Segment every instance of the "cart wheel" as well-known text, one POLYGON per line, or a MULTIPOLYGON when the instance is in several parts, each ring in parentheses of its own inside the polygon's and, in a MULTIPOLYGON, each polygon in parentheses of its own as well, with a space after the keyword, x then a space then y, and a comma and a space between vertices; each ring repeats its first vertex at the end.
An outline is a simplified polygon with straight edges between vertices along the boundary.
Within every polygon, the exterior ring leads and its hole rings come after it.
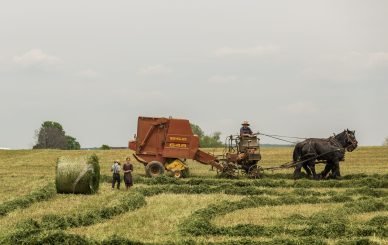
POLYGON ((223 176, 229 178, 233 178, 237 177, 238 173, 238 169, 237 165, 231 162, 227 163, 225 163, 223 164, 224 168, 221 174, 223 176))
POLYGON ((253 179, 260 178, 262 176, 264 171, 263 168, 256 164, 250 167, 248 171, 248 176, 251 178, 255 178, 253 179))
POLYGON ((164 167, 160 162, 156 161, 151 161, 153 162, 149 162, 146 167, 146 172, 147 176, 152 177, 156 177, 160 176, 164 174, 164 167))

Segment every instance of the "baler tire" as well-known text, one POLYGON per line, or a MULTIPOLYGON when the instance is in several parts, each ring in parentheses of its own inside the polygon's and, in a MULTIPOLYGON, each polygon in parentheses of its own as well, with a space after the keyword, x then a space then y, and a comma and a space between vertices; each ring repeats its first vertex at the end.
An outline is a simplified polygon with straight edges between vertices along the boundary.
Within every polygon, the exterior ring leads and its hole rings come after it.
POLYGON ((181 172, 183 171, 178 170, 174 172, 174 177, 177 178, 181 178, 183 173, 181 172))
POLYGON ((153 162, 149 162, 146 167, 146 175, 149 177, 157 177, 163 175, 164 173, 165 168, 164 167, 160 162, 156 161, 151 161, 153 162))
POLYGON ((188 167, 182 170, 182 176, 180 177, 184 178, 188 178, 190 176, 190 172, 188 167))

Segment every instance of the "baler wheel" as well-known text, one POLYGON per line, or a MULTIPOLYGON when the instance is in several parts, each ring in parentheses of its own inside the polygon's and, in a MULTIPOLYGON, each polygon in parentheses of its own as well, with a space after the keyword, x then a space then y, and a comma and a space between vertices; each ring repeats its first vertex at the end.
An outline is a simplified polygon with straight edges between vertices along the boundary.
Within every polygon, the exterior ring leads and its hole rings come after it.
POLYGON ((180 177, 185 178, 186 178, 190 176, 190 172, 188 167, 187 167, 180 172, 182 172, 182 176, 180 177))
POLYGON ((146 172, 147 176, 152 177, 156 177, 160 176, 164 174, 164 167, 160 162, 156 161, 151 161, 153 162, 149 162, 146 167, 146 172))
POLYGON ((183 171, 178 170, 174 172, 174 177, 177 178, 181 178, 183 173, 181 172, 183 171))

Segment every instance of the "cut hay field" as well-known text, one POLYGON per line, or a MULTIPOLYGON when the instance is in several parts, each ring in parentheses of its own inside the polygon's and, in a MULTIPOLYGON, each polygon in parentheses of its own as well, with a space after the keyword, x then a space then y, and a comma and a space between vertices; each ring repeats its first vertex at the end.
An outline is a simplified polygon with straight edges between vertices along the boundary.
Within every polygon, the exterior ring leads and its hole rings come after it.
MULTIPOLYGON (((123 188, 119 190, 112 190, 109 182, 111 178, 110 167, 114 159, 124 161, 125 157, 133 153, 128 150, 86 151, 35 150, 22 150, 18 151, 0 150, 0 244, 199 244, 382 244, 388 244, 388 147, 360 147, 351 153, 347 153, 345 162, 341 162, 342 179, 318 181, 306 179, 292 180, 292 169, 271 172, 267 171, 262 179, 254 180, 243 177, 231 180, 216 178, 216 171, 210 171, 210 167, 189 161, 191 177, 184 179, 175 179, 171 177, 165 177, 153 179, 146 178, 143 165, 134 163, 135 186, 128 192, 123 188), (54 185, 56 159, 61 156, 77 157, 95 154, 99 157, 102 177, 99 192, 95 195, 56 194, 54 185)), ((291 159, 292 148, 263 148, 261 166, 266 167, 279 165, 291 159)), ((206 149, 218 155, 222 150, 206 149)), ((323 165, 318 165, 318 172, 322 169, 323 165)))

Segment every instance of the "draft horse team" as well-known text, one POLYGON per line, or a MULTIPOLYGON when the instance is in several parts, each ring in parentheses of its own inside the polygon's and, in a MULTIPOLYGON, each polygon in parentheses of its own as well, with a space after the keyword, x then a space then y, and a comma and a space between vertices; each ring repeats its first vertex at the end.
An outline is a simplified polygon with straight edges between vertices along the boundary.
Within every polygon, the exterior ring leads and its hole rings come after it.
POLYGON ((342 132, 326 139, 314 138, 310 138, 296 144, 293 153, 293 160, 296 164, 294 174, 294 178, 300 178, 302 168, 305 170, 307 175, 315 179, 319 179, 331 177, 332 178, 337 178, 341 176, 340 171, 339 162, 344 160, 345 154, 346 151, 351 152, 357 148, 358 143, 355 137, 355 132, 347 129, 342 132), (316 173, 315 167, 316 161, 322 161, 326 163, 324 170, 319 174, 316 173))

